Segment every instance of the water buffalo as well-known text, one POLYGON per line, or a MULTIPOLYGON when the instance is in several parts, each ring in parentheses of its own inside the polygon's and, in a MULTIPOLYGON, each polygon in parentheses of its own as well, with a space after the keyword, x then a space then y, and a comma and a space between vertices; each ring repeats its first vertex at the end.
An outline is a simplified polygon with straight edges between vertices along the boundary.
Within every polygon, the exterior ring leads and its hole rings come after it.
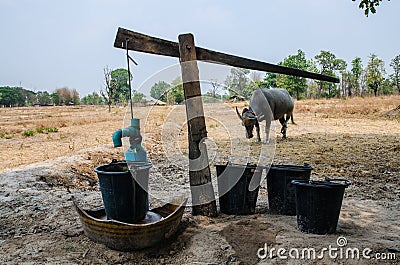
POLYGON ((264 120, 266 121, 266 126, 265 131, 266 135, 264 143, 270 143, 269 133, 272 120, 279 120, 282 126, 281 131, 283 140, 286 138, 287 123, 290 118, 294 124, 293 117, 294 102, 287 90, 281 89, 268 89, 262 88, 256 90, 251 97, 249 109, 244 108, 241 115, 236 107, 237 116, 242 120, 242 124, 246 129, 246 138, 253 138, 253 129, 256 128, 257 134, 257 141, 261 141, 259 123, 264 120))

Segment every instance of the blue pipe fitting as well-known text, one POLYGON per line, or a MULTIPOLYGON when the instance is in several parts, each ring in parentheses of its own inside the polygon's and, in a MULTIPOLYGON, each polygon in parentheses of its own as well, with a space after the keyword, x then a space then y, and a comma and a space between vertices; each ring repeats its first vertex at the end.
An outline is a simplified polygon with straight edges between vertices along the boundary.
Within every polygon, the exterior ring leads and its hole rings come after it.
POLYGON ((122 137, 129 137, 130 146, 125 154, 125 158, 127 162, 147 162, 147 153, 141 145, 142 139, 140 132, 140 119, 132 118, 131 122, 129 127, 115 131, 112 136, 114 147, 118 147, 122 146, 122 137))
POLYGON ((120 129, 116 131, 115 131, 112 136, 112 140, 114 145, 114 147, 121 147, 122 145, 122 130, 120 129))

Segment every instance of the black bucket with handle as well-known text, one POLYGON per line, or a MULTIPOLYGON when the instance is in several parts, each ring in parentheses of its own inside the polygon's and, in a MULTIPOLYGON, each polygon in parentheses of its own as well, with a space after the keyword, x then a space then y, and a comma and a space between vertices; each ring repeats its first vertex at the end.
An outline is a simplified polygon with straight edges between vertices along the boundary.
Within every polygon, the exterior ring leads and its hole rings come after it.
POLYGON ((296 215, 296 209, 295 188, 292 184, 292 180, 299 180, 308 181, 310 178, 311 172, 313 168, 307 164, 301 165, 272 165, 269 170, 267 176, 267 183, 268 197, 269 211, 274 214, 291 215, 296 215))
POLYGON ((345 189, 352 183, 346 179, 332 179, 326 178, 325 181, 303 181, 295 180, 291 182, 296 188, 296 202, 297 224, 300 231, 308 233, 319 234, 330 234, 335 233, 338 221, 345 189))
POLYGON ((148 209, 148 192, 147 194, 148 184, 149 170, 151 167, 151 163, 143 163, 135 168, 135 170, 128 170, 133 167, 125 162, 112 161, 112 163, 96 167, 94 170, 98 175, 99 183, 107 219, 111 219, 128 223, 134 223, 142 220, 145 216, 148 209), (134 171, 135 176, 131 175, 134 171))
POLYGON ((248 165, 222 164, 216 165, 216 169, 218 182, 218 186, 220 210, 221 212, 226 214, 243 215, 254 214, 260 185, 262 172, 264 168, 256 165, 248 165))

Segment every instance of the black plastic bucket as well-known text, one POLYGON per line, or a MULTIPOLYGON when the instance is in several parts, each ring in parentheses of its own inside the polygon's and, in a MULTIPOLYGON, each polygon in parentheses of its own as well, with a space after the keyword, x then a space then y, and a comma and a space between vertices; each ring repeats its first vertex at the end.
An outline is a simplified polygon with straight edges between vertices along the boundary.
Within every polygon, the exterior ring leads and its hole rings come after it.
POLYGON ((345 189, 352 183, 345 179, 327 179, 324 181, 291 181, 296 188, 296 199, 297 205, 296 209, 297 213, 297 220, 298 228, 303 232, 317 234, 330 234, 335 233, 339 217, 340 212, 345 189))
POLYGON ((267 175, 267 184, 269 207, 270 212, 274 214, 292 215, 296 215, 296 208, 295 187, 291 184, 292 180, 302 180, 307 181, 310 179, 310 175, 313 168, 305 163, 303 166, 293 165, 272 165, 267 175))
POLYGON ((97 173, 101 192, 107 217, 106 218, 128 223, 134 223, 144 218, 147 211, 148 199, 148 195, 147 191, 148 187, 148 183, 149 169, 152 167, 150 163, 143 164, 137 168, 135 177, 133 177, 126 162, 117 162, 96 167, 94 170, 97 173))
POLYGON ((263 168, 255 165, 238 165, 226 164, 224 165, 216 165, 216 169, 218 182, 218 186, 220 209, 221 212, 227 214, 246 215, 254 213, 256 205, 261 177, 263 168))

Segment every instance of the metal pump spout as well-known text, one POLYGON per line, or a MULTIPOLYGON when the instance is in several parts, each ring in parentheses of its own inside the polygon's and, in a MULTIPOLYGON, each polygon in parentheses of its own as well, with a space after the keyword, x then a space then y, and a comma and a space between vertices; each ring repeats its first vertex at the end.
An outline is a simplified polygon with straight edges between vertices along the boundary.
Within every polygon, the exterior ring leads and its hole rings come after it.
POLYGON ((140 133, 140 119, 132 118, 130 126, 126 128, 115 131, 112 136, 114 147, 122 147, 122 137, 129 137, 130 146, 125 154, 125 158, 127 162, 147 162, 147 154, 141 144, 142 140, 142 137, 140 133))

